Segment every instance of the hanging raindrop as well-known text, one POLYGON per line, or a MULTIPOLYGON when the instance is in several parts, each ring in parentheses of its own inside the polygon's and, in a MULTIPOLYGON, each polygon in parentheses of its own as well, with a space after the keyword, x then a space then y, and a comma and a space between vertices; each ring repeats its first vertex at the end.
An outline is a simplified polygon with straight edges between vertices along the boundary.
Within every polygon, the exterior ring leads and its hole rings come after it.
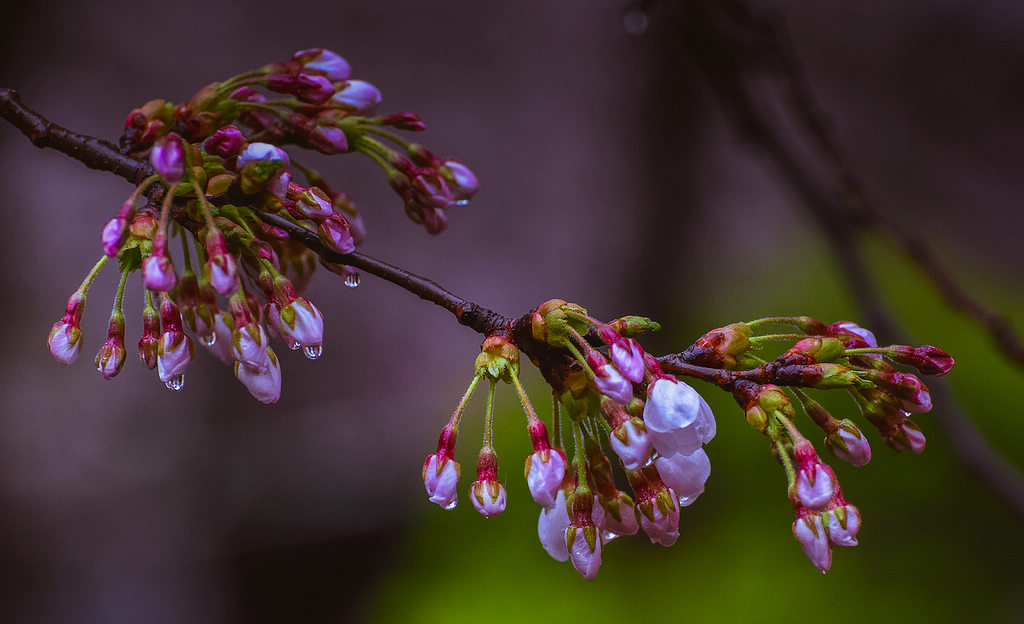
POLYGON ((304 347, 303 352, 308 359, 315 360, 321 357, 323 350, 322 344, 315 346, 308 346, 304 347))
POLYGON ((165 383, 166 387, 171 390, 178 391, 182 389, 184 385, 184 374, 180 374, 173 377, 165 383))
POLYGON ((208 347, 213 347, 217 341, 217 337, 216 333, 213 333, 208 336, 201 336, 202 342, 208 347))
POLYGON ((469 204, 471 200, 467 199, 462 199, 455 201, 455 205, 458 206, 465 206, 469 204))
POLYGON ((360 282, 360 273, 348 273, 344 278, 344 283, 347 287, 351 288, 355 288, 359 286, 360 282))
POLYGON ((297 350, 301 347, 300 343, 291 339, 288 339, 288 348, 291 350, 297 350))

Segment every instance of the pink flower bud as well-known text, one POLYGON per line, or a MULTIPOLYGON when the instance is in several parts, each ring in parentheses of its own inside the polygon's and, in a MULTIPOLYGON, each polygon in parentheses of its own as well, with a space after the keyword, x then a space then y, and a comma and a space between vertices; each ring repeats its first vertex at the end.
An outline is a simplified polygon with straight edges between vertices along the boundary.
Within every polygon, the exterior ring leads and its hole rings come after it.
POLYGON ((446 183, 437 173, 431 170, 427 170, 412 178, 410 182, 410 188, 413 198, 417 204, 425 208, 431 208, 446 209, 452 205, 454 201, 446 183))
POLYGON ((570 526, 567 532, 567 536, 572 535, 572 542, 569 548, 571 561, 575 569, 587 580, 593 580, 598 573, 601 563, 602 540, 598 534, 596 527, 581 527, 573 531, 574 527, 570 526))
POLYGON ((801 503, 810 509, 819 510, 823 508, 828 504, 836 490, 836 484, 834 473, 827 465, 820 463, 812 463, 800 469, 797 476, 796 487, 796 493, 801 503))
POLYGON ((890 348, 889 356, 899 362, 916 368, 923 374, 942 376, 949 372, 955 363, 954 359, 944 350, 928 345, 915 348, 902 345, 890 348))
POLYGON ((154 306, 148 306, 144 309, 143 316, 143 334, 138 343, 138 347, 140 359, 144 366, 151 370, 157 367, 157 353, 160 341, 160 329, 159 316, 154 306))
POLYGON ((826 331, 829 335, 836 336, 842 336, 844 335, 853 336, 861 339, 871 347, 877 347, 878 343, 874 335, 871 331, 860 326, 850 321, 839 321, 829 326, 826 331))
POLYGON ((279 317, 279 329, 292 341, 304 347, 317 347, 322 345, 323 339, 323 316, 316 306, 305 298, 299 297, 281 309, 279 317))
POLYGON ((233 353, 235 360, 255 371, 260 371, 267 365, 268 353, 268 338, 263 328, 259 323, 252 322, 247 325, 238 327, 232 334, 233 353))
POLYGON ((538 522, 538 535, 543 548, 557 561, 565 561, 569 559, 569 553, 566 541, 566 531, 570 524, 570 518, 568 513, 565 490, 558 490, 557 495, 552 505, 542 509, 538 522))
POLYGON ((193 341, 183 332, 181 315, 178 309, 166 295, 162 295, 160 312, 163 328, 157 347, 157 365, 158 375, 161 381, 168 383, 183 374, 194 353, 193 341))
POLYGON ((690 455, 713 438, 716 432, 716 423, 710 408, 701 396, 686 383, 665 377, 656 380, 649 388, 648 400, 644 406, 643 418, 654 447, 662 456, 670 456, 678 453, 690 455))
POLYGON ((502 483, 495 480, 477 480, 470 486, 470 499, 473 506, 478 512, 486 517, 493 517, 505 511, 507 500, 506 491, 502 483))
POLYGON ((808 513, 796 519, 793 525, 793 532, 810 561, 823 573, 827 572, 831 565, 832 555, 828 537, 820 515, 808 513))
POLYGON ((97 354, 95 362, 98 371, 107 379, 111 379, 119 373, 126 359, 126 351, 124 343, 125 327, 123 314, 118 311, 112 315, 109 326, 108 338, 97 354))
POLYGON ((309 133, 308 140, 311 146, 322 153, 330 155, 338 154, 347 152, 349 148, 348 137, 342 129, 336 126, 325 123, 317 123, 309 133))
POLYGON ((652 452, 652 444, 646 428, 641 420, 633 418, 620 423, 609 435, 609 442, 612 449, 619 457, 627 470, 636 470, 647 464, 652 452))
POLYGON ((59 362, 70 365, 75 362, 80 352, 82 335, 80 328, 66 321, 60 321, 54 324, 48 337, 48 345, 52 355, 59 362))
POLYGON ((387 115, 381 118, 381 124, 387 126, 391 126, 401 130, 412 131, 422 131, 427 128, 418 115, 410 112, 405 112, 387 115))
POLYGON ((449 510, 456 508, 458 498, 457 491, 457 485, 460 475, 460 467, 458 463, 449 457, 442 450, 427 457, 423 467, 422 475, 424 483, 430 502, 436 503, 444 509, 449 510))
POLYGON ((562 450, 549 448, 545 451, 537 451, 527 458, 525 468, 525 475, 530 493, 537 503, 546 508, 554 505, 565 475, 566 467, 566 459, 562 450))
POLYGON ((329 216, 334 213, 333 201, 324 191, 317 187, 310 187, 299 194, 294 208, 305 218, 317 220, 321 220, 329 216))
POLYGON ((296 52, 292 59, 298 62, 302 67, 305 73, 322 75, 332 82, 347 80, 351 74, 350 66, 344 58, 332 51, 320 48, 314 48, 296 52))
POLYGON ((261 142, 248 143, 237 159, 237 169, 240 170, 249 164, 264 161, 281 163, 286 168, 290 166, 290 159, 287 153, 282 149, 272 144, 261 142))
POLYGON ((266 80, 266 87, 272 91, 293 95, 300 101, 313 104, 321 104, 326 101, 334 94, 335 90, 330 80, 324 76, 300 74, 296 75, 280 74, 270 74, 266 80))
POLYGON ((156 140, 151 150, 150 161, 156 171, 166 183, 173 185, 178 184, 184 176, 185 170, 185 154, 181 138, 175 134, 170 134, 156 140))
POLYGON ((678 497, 680 506, 687 506, 693 503, 705 490, 705 484, 710 475, 711 469, 709 458, 703 449, 698 449, 690 455, 675 454, 667 457, 660 457, 655 460, 654 464, 662 480, 678 497))
POLYGON ((861 524, 861 516, 859 510, 853 505, 847 504, 830 510, 824 514, 826 527, 829 539, 832 544, 839 546, 854 546, 858 543, 856 537, 861 524))
POLYGON ((595 522, 602 532, 602 542, 606 543, 620 536, 633 535, 639 531, 639 525, 635 505, 631 498, 623 492, 618 491, 617 496, 613 499, 602 502, 600 508, 604 509, 603 518, 595 522))
POLYGON ((341 254, 347 254, 352 253, 355 249, 355 245, 349 229, 348 221, 341 214, 333 213, 319 223, 318 228, 318 234, 320 238, 331 250, 341 254))
POLYGON ((839 421, 838 428, 834 433, 826 437, 826 445, 835 457, 858 467, 867 464, 871 458, 871 449, 866 437, 854 423, 848 419, 839 421))
POLYGON ((69 365, 75 362, 81 349, 82 335, 80 327, 81 317, 84 311, 85 295, 81 292, 75 292, 67 302, 65 314, 61 320, 54 324, 48 336, 48 345, 51 353, 57 361, 69 365))
POLYGON ((110 257, 115 257, 118 253, 128 228, 128 223, 127 219, 116 217, 108 222, 104 227, 101 236, 104 254, 110 257))
POLYGON ((334 94, 331 98, 332 102, 342 108, 364 116, 373 114, 376 107, 382 100, 382 96, 379 90, 370 83, 360 80, 348 80, 340 91, 334 94))
POLYGON ((649 499, 638 493, 637 508, 639 512, 639 519, 641 527, 653 543, 658 543, 665 547, 673 545, 679 536, 679 525, 680 507, 677 494, 669 488, 662 487, 652 490, 649 499))
POLYGON ((177 278, 174 268, 169 257, 161 254, 162 255, 151 255, 144 260, 142 265, 143 277, 145 287, 153 291, 164 292, 170 291, 175 285, 177 278))
POLYGON ((594 502, 595 497, 588 490, 578 489, 572 496, 570 504, 570 522, 565 534, 566 549, 573 566, 584 578, 591 580, 597 576, 601 562, 602 539, 598 529, 598 524, 603 521, 603 509, 599 515, 599 521, 595 521, 595 512, 601 507, 594 502))
POLYGON ((202 341, 205 347, 216 357, 226 365, 233 365, 235 361, 234 358, 232 344, 232 327, 229 322, 233 324, 230 314, 226 313, 220 313, 214 318, 213 332, 212 336, 202 341))
POLYGON ((633 399, 633 388, 631 383, 612 366, 596 351, 592 351, 587 357, 588 364, 592 367, 594 374, 594 382, 600 393, 621 405, 626 405, 633 399))
POLYGON ((245 365, 240 362, 235 363, 235 374, 239 381, 244 384, 252 396, 262 403, 269 404, 275 403, 279 400, 281 391, 281 372, 279 360, 271 347, 266 349, 266 358, 265 365, 259 368, 253 368, 245 365))
POLYGON ((620 337, 618 340, 611 342, 609 350, 612 362, 622 375, 632 382, 637 383, 643 380, 644 372, 644 352, 638 343, 633 339, 620 337))
POLYGON ((444 162, 440 170, 441 173, 448 184, 452 197, 457 203, 468 203, 468 200, 475 194, 478 189, 478 182, 474 173, 467 167, 463 164, 453 160, 449 160, 444 162))
POLYGON ((883 432, 883 438, 887 446, 898 452, 911 452, 919 455, 924 450, 926 443, 926 438, 917 424, 909 419, 895 425, 889 432, 883 432))
POLYGON ((209 154, 227 158, 235 155, 239 153, 245 143, 245 139, 242 133, 237 127, 230 125, 220 129, 205 141, 204 146, 205 151, 209 154))

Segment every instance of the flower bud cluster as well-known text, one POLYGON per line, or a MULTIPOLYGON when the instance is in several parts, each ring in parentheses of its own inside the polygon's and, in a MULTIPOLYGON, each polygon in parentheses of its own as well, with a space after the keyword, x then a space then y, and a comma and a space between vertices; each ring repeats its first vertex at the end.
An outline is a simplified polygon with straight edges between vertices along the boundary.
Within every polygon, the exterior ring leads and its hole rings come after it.
POLYGON ((599 570, 603 546, 615 538, 644 531, 653 543, 670 546, 678 539, 680 511, 702 494, 711 467, 703 446, 715 436, 715 419, 705 400, 687 384, 663 373, 656 360, 647 354, 632 336, 658 328, 656 323, 640 317, 625 317, 607 324, 591 318, 581 306, 554 299, 541 305, 529 316, 529 333, 522 338, 565 350, 565 377, 552 383, 559 400, 553 418, 556 446, 552 445, 547 426, 539 419, 519 381, 519 349, 506 334, 487 337, 476 360, 474 381, 442 433, 437 451, 426 458, 423 478, 430 499, 445 508, 454 508, 458 465, 454 459, 454 435, 469 396, 480 379, 488 379, 492 385, 485 425, 485 440, 478 459, 478 477, 469 490, 474 508, 489 518, 504 509, 508 493, 497 478, 497 459, 492 442, 491 411, 494 384, 499 381, 514 384, 527 416, 527 429, 534 451, 526 460, 524 474, 531 496, 542 509, 538 523, 538 535, 545 550, 559 561, 569 560, 585 578, 593 578, 599 570), (571 461, 561 446, 562 415, 560 405, 572 427, 575 450, 571 461), (631 493, 619 490, 614 472, 615 456, 630 484, 631 493))
POLYGON ((692 363, 713 368, 757 372, 760 376, 739 376, 730 386, 738 403, 744 408, 749 425, 770 438, 773 450, 786 469, 790 487, 790 499, 797 515, 792 531, 813 563, 824 572, 831 566, 831 547, 855 545, 860 522, 859 511, 844 500, 834 471, 820 460, 812 444, 797 431, 795 401, 825 435, 824 444, 836 458, 859 467, 868 463, 872 455, 866 436, 852 420, 834 418, 825 407, 808 395, 803 388, 845 389, 855 398, 867 420, 878 428, 886 444, 899 451, 921 452, 925 441, 920 429, 909 418, 910 414, 928 412, 932 405, 928 390, 916 375, 898 370, 895 363, 913 367, 921 374, 945 374, 953 366, 953 358, 936 347, 879 346, 873 332, 846 320, 828 325, 809 317, 786 317, 734 324, 709 332, 683 355, 692 363), (792 346, 769 363, 753 354, 768 341, 793 341, 792 346), (794 326, 801 334, 755 334, 755 330, 766 323, 794 326), (760 383, 760 377, 770 377, 775 383, 760 383))
MULTIPOLYGON (((443 229, 447 207, 468 201, 478 186, 474 174, 461 163, 437 158, 423 147, 404 142, 387 129, 418 131, 425 127, 413 112, 375 117, 382 94, 370 83, 352 78, 348 61, 330 50, 318 48, 298 51, 290 59, 208 85, 179 106, 156 99, 129 113, 120 142, 123 153, 148 160, 154 174, 141 183, 102 230, 103 259, 117 258, 122 276, 107 341, 96 356, 96 366, 107 379, 117 374, 125 362, 124 316, 120 305, 127 275, 140 270, 147 293, 139 358, 171 388, 180 390, 195 338, 235 371, 236 376, 261 402, 272 403, 280 398, 281 365, 268 340, 275 339, 315 360, 322 352, 323 316, 317 307, 302 295, 316 265, 316 255, 273 223, 286 222, 318 237, 323 248, 339 255, 351 254, 365 237, 365 227, 349 195, 332 188, 317 172, 293 163, 286 145, 327 153, 362 152, 383 167, 390 181, 405 180, 401 194, 411 215, 435 233, 443 229), (173 237, 183 240, 179 260, 172 259, 173 237), (398 152, 373 137, 382 137, 400 147, 398 152)), ((82 344, 80 321, 86 292, 102 261, 68 303, 66 314, 53 328, 48 340, 53 356, 65 364, 75 361, 82 344)), ((346 285, 358 286, 359 275, 352 267, 322 261, 329 270, 344 275, 346 285)))
MULTIPOLYGON (((410 111, 376 117, 376 109, 383 99, 380 91, 368 81, 353 79, 350 65, 343 57, 327 49, 317 48, 296 52, 290 60, 272 64, 205 87, 178 107, 157 99, 129 113, 120 146, 131 155, 143 155, 149 149, 154 166, 168 184, 176 184, 186 174, 180 154, 184 144, 205 145, 206 154, 223 158, 225 170, 238 176, 218 179, 215 195, 227 190, 233 181, 246 195, 269 191, 263 209, 279 210, 283 202, 288 213, 312 220, 324 243, 339 253, 362 236, 351 231, 363 227, 349 223, 354 216, 336 208, 342 194, 333 192, 318 178, 310 181, 310 188, 318 188, 336 209, 327 214, 316 206, 324 197, 296 198, 310 189, 297 189, 284 200, 291 179, 286 158, 273 158, 272 151, 288 144, 330 155, 354 152, 365 154, 383 169, 390 183, 401 198, 410 218, 435 234, 445 230, 449 207, 467 204, 479 186, 473 171, 457 161, 439 158, 420 145, 408 143, 388 130, 419 131, 426 129, 419 117, 410 111)), ((202 161, 190 165, 205 168, 209 178, 222 175, 202 161)))

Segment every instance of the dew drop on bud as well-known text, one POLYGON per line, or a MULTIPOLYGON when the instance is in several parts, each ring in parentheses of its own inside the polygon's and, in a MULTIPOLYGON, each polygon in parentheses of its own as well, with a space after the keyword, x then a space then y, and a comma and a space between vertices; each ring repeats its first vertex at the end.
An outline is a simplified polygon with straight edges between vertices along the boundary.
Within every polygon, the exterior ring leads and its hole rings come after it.
POLYGON ((355 288, 359 286, 360 282, 360 275, 357 273, 350 273, 344 277, 344 283, 347 287, 351 288, 355 288))
POLYGON ((455 201, 455 205, 458 206, 464 206, 469 205, 470 201, 469 199, 462 199, 455 201))
POLYGON ((182 389, 184 385, 184 374, 179 374, 169 380, 165 383, 166 387, 171 390, 178 391, 182 389))
POLYGON ((315 360, 321 357, 323 350, 322 344, 315 346, 308 346, 303 349, 303 352, 306 357, 311 360, 315 360))
POLYGON ((457 505, 457 501, 454 500, 446 506, 445 505, 444 510, 451 510, 455 509, 457 505))
POLYGON ((201 336, 202 342, 208 347, 213 347, 217 341, 217 337, 216 333, 213 333, 208 336, 201 336))
POLYGON ((288 348, 291 350, 298 350, 301 346, 299 342, 289 339, 288 342, 288 348))
POLYGON ((623 14, 623 26, 627 33, 631 35, 637 36, 646 32, 649 22, 648 15, 642 9, 635 5, 627 8, 623 14))

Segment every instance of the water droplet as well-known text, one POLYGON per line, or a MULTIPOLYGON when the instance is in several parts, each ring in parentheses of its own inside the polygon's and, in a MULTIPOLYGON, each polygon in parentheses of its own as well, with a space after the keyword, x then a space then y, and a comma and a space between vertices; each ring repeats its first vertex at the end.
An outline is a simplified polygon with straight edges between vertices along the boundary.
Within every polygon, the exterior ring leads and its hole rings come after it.
POLYGON ((635 5, 627 8, 623 14, 623 26, 628 34, 636 36, 645 33, 649 24, 649 20, 648 16, 642 9, 635 5))
POLYGON ((456 508, 457 504, 457 500, 454 500, 446 506, 443 507, 443 509, 448 510, 452 510, 456 508))
POLYGON ((360 273, 350 273, 344 277, 344 283, 347 287, 351 288, 355 288, 359 286, 360 282, 360 273))
POLYGON ((288 348, 291 350, 297 350, 301 347, 300 343, 291 339, 288 339, 288 348))
POLYGON ((166 387, 171 390, 178 391, 182 389, 184 385, 184 374, 179 374, 169 380, 165 383, 166 387))
POLYGON ((304 347, 303 352, 306 357, 311 360, 315 360, 321 357, 323 350, 322 344, 315 346, 308 346, 304 347))
POLYGON ((602 532, 602 543, 606 544, 612 541, 620 536, 620 535, 607 530, 602 532))
POLYGON ((216 333, 213 333, 208 336, 201 336, 202 342, 208 347, 212 347, 216 344, 217 338, 216 333))
POLYGON ((455 205, 458 206, 464 206, 469 205, 470 201, 469 199, 463 199, 455 201, 455 205))
POLYGON ((697 499, 699 495, 695 496, 679 497, 679 502, 681 507, 685 507, 690 505, 697 499))

